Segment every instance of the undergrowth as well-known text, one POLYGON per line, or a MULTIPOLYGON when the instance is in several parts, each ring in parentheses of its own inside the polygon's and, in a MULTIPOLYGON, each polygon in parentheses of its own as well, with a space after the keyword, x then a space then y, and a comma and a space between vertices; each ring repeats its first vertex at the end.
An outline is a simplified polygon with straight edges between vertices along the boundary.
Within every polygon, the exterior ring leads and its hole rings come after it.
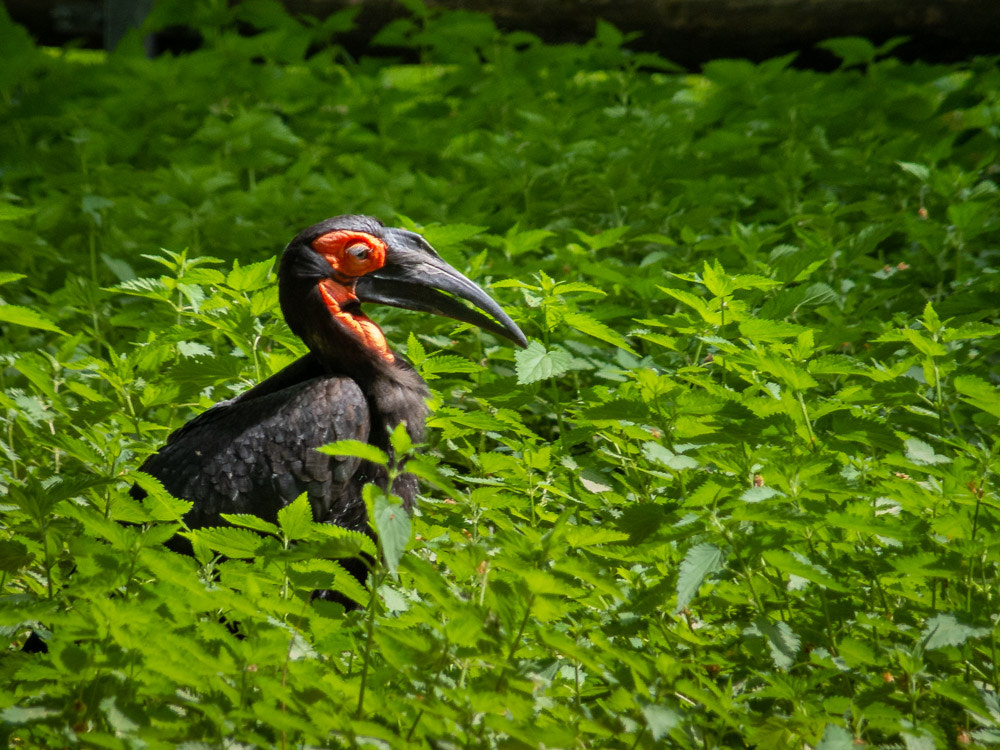
POLYGON ((525 33, 500 34, 485 16, 422 11, 383 30, 371 55, 354 60, 331 41, 351 24, 350 13, 319 23, 288 17, 274 2, 159 5, 146 30, 192 16, 205 42, 195 53, 146 60, 136 34, 112 54, 40 49, 0 11, 0 322, 0 504, 0 730, 9 747, 644 747, 988 747, 1000 743, 998 684, 1000 201, 1000 76, 994 59, 949 66, 899 63, 859 38, 829 41, 845 65, 829 75, 793 68, 789 57, 758 64, 720 59, 689 75, 656 55, 630 53, 621 34, 602 24, 588 45, 547 46, 525 33), (427 482, 413 518, 369 490, 383 561, 372 574, 372 598, 329 560, 367 542, 311 521, 307 502, 290 504, 274 526, 244 516, 228 529, 198 532, 198 559, 172 554, 162 543, 183 528, 185 507, 135 470, 185 420, 279 369, 304 351, 277 313, 274 256, 300 228, 337 213, 367 213, 422 232, 441 254, 499 298, 532 340, 525 352, 444 319, 373 307, 372 314, 433 388, 428 444, 412 448, 427 482), (313 589, 335 587, 365 606, 353 612, 309 597, 313 589), (44 655, 20 650, 32 630, 48 642, 44 655), (136 480, 151 491, 143 503, 127 496, 136 480))

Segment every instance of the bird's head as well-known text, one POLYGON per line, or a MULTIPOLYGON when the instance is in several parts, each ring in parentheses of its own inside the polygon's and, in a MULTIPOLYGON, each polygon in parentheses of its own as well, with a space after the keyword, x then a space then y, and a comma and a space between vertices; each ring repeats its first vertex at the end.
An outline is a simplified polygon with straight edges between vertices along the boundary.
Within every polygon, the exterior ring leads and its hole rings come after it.
POLYGON ((499 305, 478 286, 444 261, 420 235, 404 230, 385 227, 372 217, 348 215, 331 218, 301 231, 284 250, 279 270, 279 302, 288 325, 314 352, 332 359, 358 355, 377 361, 392 362, 394 358, 379 327, 361 311, 360 303, 371 302, 437 314, 468 323, 507 338, 523 348, 528 343, 523 333, 499 305), (465 306, 459 299, 471 303, 474 307, 465 306))

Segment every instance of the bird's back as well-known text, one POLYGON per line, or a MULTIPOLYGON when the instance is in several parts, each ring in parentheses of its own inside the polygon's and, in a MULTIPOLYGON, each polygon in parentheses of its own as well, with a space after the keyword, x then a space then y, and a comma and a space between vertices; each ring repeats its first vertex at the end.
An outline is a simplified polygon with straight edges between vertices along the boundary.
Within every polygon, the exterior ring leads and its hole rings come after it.
POLYGON ((366 468, 358 458, 337 458, 317 452, 315 448, 341 439, 368 440, 370 425, 369 406, 357 382, 345 376, 320 373, 304 358, 272 378, 240 396, 212 407, 172 434, 165 445, 142 465, 141 470, 159 479, 172 495, 195 503, 185 520, 191 528, 221 524, 219 513, 248 513, 274 522, 278 510, 306 491, 316 520, 358 530, 365 529, 366 515, 360 492, 366 468))

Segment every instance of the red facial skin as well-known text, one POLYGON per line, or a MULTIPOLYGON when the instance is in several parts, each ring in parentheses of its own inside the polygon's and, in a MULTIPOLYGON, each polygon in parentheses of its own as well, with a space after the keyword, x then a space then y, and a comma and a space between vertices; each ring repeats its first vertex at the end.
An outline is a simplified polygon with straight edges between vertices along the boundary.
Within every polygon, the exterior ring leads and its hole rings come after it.
POLYGON ((386 246, 382 240, 367 233, 343 230, 339 230, 319 236, 311 246, 326 259, 338 279, 322 279, 318 285, 321 296, 333 317, 350 333, 358 338, 363 345, 388 362, 394 362, 394 356, 389 349, 381 329, 363 313, 345 312, 342 308, 345 304, 358 301, 354 291, 354 285, 357 278, 384 266, 386 246))

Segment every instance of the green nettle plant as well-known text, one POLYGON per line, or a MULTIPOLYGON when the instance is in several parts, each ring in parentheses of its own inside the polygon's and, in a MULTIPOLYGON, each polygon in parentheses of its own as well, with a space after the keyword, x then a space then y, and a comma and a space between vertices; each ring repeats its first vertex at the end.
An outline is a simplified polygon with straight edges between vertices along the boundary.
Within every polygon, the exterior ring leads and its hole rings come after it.
MULTIPOLYGON (((826 43, 844 64, 830 74, 792 68, 792 56, 757 64, 720 59, 689 75, 659 56, 629 52, 624 35, 602 23, 588 44, 548 46, 527 33, 500 33, 485 16, 423 9, 381 31, 368 55, 355 60, 335 44, 351 13, 320 22, 290 16, 273 1, 159 3, 142 34, 184 20, 203 38, 197 52, 146 59, 137 32, 112 53, 40 48, 0 10, 0 730, 9 747, 225 747, 712 748, 991 747, 1000 744, 1000 489, 1000 71, 993 59, 951 65, 903 64, 860 38, 826 43), (282 509, 275 523, 237 514, 221 528, 188 529, 187 508, 136 467, 191 416, 275 372, 305 351, 278 314, 273 259, 293 232, 327 216, 363 212, 422 232, 444 257, 499 298, 532 340, 523 352, 446 319, 379 308, 370 312, 432 387, 427 445, 413 446, 399 430, 389 471, 418 473, 424 492, 412 516, 373 486, 365 496, 379 540, 315 522, 304 497, 282 509), (365 588, 335 560, 364 553, 375 561, 365 588), (180 556, 163 546, 176 533, 192 540, 195 556, 180 556), (336 589, 357 608, 311 598, 315 589, 336 589)), ((381 451, 348 441, 325 450, 387 463, 381 451)))

